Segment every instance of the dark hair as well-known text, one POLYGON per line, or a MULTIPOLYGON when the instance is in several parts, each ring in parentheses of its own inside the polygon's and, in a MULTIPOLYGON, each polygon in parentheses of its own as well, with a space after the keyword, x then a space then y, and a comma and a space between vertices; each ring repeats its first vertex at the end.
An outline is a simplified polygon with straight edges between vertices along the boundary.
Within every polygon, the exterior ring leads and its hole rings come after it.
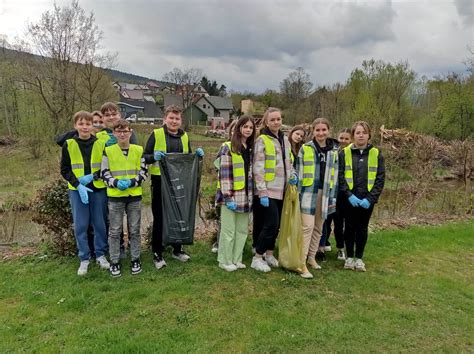
POLYGON ((255 123, 253 117, 245 115, 239 118, 233 128, 233 133, 231 139, 231 151, 235 153, 239 153, 240 154, 242 146, 242 138, 241 127, 245 125, 247 122, 251 122, 253 126, 253 131, 251 136, 247 138, 247 144, 249 148, 253 147, 253 143, 255 138, 255 123))
POLYGON ((73 117, 74 124, 75 124, 80 120, 84 119, 84 120, 92 122, 93 121, 93 117, 91 113, 86 111, 79 111, 75 113, 73 117))
POLYGON ((171 105, 167 106, 164 112, 164 118, 166 118, 169 113, 180 114, 182 113, 182 109, 175 105, 171 105))
POLYGON ((329 130, 331 129, 331 125, 328 119, 323 117, 319 117, 321 118, 317 118, 313 121, 312 126, 313 132, 315 127, 318 124, 325 124, 329 130))
POLYGON ((104 114, 109 111, 114 111, 119 112, 119 108, 116 103, 111 102, 107 102, 103 104, 100 109, 101 113, 104 114))
POLYGON ((120 119, 119 121, 115 123, 113 128, 114 130, 121 129, 130 129, 130 124, 127 120, 123 119, 120 119))
POLYGON ((306 130, 304 126, 302 125, 295 125, 290 131, 288 137, 288 139, 290 143, 293 154, 296 158, 301 147, 305 142, 306 134, 306 130), (298 143, 294 142, 292 138, 293 133, 298 130, 302 130, 303 132, 303 136, 302 140, 298 143))
POLYGON ((371 131, 370 127, 368 123, 364 121, 358 121, 354 123, 351 129, 351 137, 354 137, 355 129, 356 131, 357 126, 362 126, 365 132, 368 133, 369 137, 369 141, 371 138, 371 131))
POLYGON ((102 114, 101 112, 96 110, 97 111, 93 111, 92 114, 92 116, 98 116, 102 118, 102 114))
POLYGON ((227 128, 228 130, 228 140, 232 140, 232 136, 235 128, 236 122, 237 124, 237 119, 234 120, 229 124, 227 128))

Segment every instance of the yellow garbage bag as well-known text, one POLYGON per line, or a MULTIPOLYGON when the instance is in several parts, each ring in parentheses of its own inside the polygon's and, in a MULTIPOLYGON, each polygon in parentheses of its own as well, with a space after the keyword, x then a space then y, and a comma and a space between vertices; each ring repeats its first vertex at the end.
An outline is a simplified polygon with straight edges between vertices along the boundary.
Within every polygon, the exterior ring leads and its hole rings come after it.
POLYGON ((279 263, 281 267, 301 273, 305 264, 305 258, 303 252, 303 235, 301 221, 300 209, 298 192, 296 186, 287 184, 282 211, 279 234, 279 244, 279 263))

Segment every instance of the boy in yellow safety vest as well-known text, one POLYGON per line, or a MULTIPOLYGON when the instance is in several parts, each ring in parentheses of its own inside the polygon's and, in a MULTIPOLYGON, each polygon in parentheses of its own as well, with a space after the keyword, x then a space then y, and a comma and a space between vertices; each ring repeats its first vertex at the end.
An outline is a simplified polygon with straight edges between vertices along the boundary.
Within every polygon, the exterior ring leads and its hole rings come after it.
POLYGON ((142 271, 140 259, 140 249, 141 239, 140 234, 141 214, 142 184, 145 180, 147 175, 147 169, 143 155, 143 148, 129 142, 132 131, 129 124, 126 120, 121 119, 115 124, 113 132, 118 142, 105 148, 101 167, 103 179, 107 186, 107 191, 109 211, 109 250, 111 262, 110 271, 111 276, 116 277, 121 276, 120 252, 120 239, 123 229, 123 217, 126 212, 128 225, 131 260, 131 272, 134 276, 142 271))
POLYGON ((94 231, 94 246, 97 263, 104 269, 108 269, 110 265, 105 257, 107 250, 107 239, 105 222, 107 209, 107 200, 104 183, 100 178, 100 167, 104 145, 101 141, 91 135, 93 118, 91 112, 79 111, 74 116, 74 127, 77 132, 77 136, 66 140, 62 146, 61 169, 61 174, 68 182, 69 193, 74 225, 74 233, 78 249, 78 254, 81 262, 77 274, 82 275, 87 274, 91 250, 88 243, 87 231, 90 223, 94 231))
MULTIPOLYGON (((152 233, 152 250, 154 254, 153 261, 156 269, 160 269, 166 265, 163 255, 164 248, 162 231, 163 225, 162 221, 163 217, 163 209, 161 189, 161 173, 158 161, 166 156, 167 153, 191 153, 191 147, 187 133, 181 127, 182 123, 181 110, 179 107, 172 105, 166 108, 164 114, 164 126, 154 130, 151 134, 147 142, 144 155, 146 163, 150 165, 152 201, 153 226, 152 233)), ((182 262, 186 262, 191 258, 182 248, 180 244, 172 244, 173 252, 172 257, 182 262)), ((196 155, 203 157, 205 152, 199 147, 196 151, 196 155)))

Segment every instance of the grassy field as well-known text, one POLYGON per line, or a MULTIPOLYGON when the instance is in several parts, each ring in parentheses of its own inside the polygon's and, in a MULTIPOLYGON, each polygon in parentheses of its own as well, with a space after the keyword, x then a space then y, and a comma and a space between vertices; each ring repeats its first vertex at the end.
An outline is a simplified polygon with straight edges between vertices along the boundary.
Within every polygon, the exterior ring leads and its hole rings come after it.
MULTIPOLYGON (((78 264, 77 259, 31 256, 0 262, 0 352, 26 351, 31 352, 247 352, 400 352, 472 352, 474 348, 474 295, 473 276, 474 222, 447 225, 437 228, 416 228, 400 231, 385 231, 370 235, 366 253, 367 273, 359 273, 343 270, 333 251, 316 278, 309 281, 280 269, 267 274, 258 273, 251 269, 230 273, 218 269, 214 255, 210 253, 208 244, 201 243, 187 247, 193 258, 187 265, 169 259, 167 268, 157 271, 153 268, 149 252, 143 256, 144 272, 134 277, 126 271, 122 278, 114 279, 94 266, 86 277, 80 278, 75 274, 78 264)), ((247 246, 244 261, 249 264, 251 256, 247 246)))

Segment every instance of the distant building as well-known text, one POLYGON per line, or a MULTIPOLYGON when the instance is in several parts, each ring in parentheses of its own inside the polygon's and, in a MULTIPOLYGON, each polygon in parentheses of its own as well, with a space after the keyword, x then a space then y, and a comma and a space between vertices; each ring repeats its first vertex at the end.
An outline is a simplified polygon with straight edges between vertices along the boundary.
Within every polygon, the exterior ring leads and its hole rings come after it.
POLYGON ((130 90, 126 89, 122 91, 121 92, 121 96, 127 99, 138 100, 144 100, 144 94, 142 90, 136 89, 130 90))
POLYGON ((230 97, 210 96, 203 96, 183 111, 183 118, 190 124, 195 124, 198 122, 203 122, 210 123, 214 120, 218 120, 226 126, 229 122, 231 113, 233 109, 232 101, 230 97))
POLYGON ((163 113, 162 109, 153 102, 136 100, 131 99, 121 98, 121 101, 117 103, 120 109, 122 117, 127 119, 130 115, 135 114, 140 117, 159 118, 163 118, 163 113))

